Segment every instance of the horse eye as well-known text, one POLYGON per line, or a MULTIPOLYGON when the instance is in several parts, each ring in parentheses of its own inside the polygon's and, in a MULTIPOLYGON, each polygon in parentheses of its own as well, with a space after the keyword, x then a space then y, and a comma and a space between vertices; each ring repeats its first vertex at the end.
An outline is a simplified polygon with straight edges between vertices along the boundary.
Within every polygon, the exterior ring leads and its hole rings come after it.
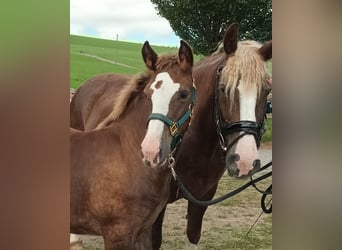
POLYGON ((189 91, 185 90, 181 91, 180 91, 179 95, 181 99, 186 99, 188 97, 189 93, 189 91))

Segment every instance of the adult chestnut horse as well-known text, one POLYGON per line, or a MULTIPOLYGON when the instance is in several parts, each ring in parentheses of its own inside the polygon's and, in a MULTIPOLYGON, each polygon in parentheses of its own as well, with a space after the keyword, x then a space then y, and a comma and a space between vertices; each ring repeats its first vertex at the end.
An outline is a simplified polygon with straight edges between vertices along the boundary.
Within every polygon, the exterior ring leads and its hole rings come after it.
MULTIPOLYGON (((260 166, 260 161, 258 153, 264 120, 266 97, 270 90, 269 77, 266 70, 266 63, 272 56, 272 41, 268 42, 262 45, 254 41, 238 41, 238 24, 234 23, 228 27, 225 33, 222 45, 215 53, 203 59, 195 65, 193 74, 196 84, 198 97, 191 126, 184 137, 177 156, 175 168, 178 175, 182 182, 198 200, 211 200, 215 194, 219 180, 226 169, 230 175, 243 178, 255 172, 260 166)), ((74 97, 74 103, 71 107, 71 127, 93 129, 97 125, 91 124, 91 120, 102 121, 111 107, 102 100, 102 94, 92 90, 90 86, 99 89, 106 89, 106 96, 111 91, 106 82, 102 78, 79 88, 74 97), (82 109, 81 102, 88 110, 82 109)), ((186 244, 189 249, 196 249, 201 234, 202 220, 207 207, 199 206, 189 202, 187 218, 188 222, 186 231, 187 235, 186 244)), ((153 227, 153 249, 159 249, 161 244, 163 216, 165 212, 164 208, 153 227)), ((169 202, 182 198, 182 193, 177 187, 176 183, 172 180, 169 202)))
POLYGON ((151 229, 154 221, 167 202, 169 193, 171 174, 168 163, 173 160, 173 153, 179 141, 189 124, 195 99, 195 92, 192 75, 193 57, 192 50, 185 42, 181 41, 181 46, 177 55, 158 56, 146 41, 142 49, 143 58, 148 69, 147 73, 132 77, 117 75, 111 77, 112 81, 125 83, 122 89, 117 94, 117 100, 113 111, 104 123, 104 128, 86 132, 71 129, 70 143, 71 155, 71 178, 70 225, 71 233, 103 235, 106 250, 130 249, 152 249, 151 229))

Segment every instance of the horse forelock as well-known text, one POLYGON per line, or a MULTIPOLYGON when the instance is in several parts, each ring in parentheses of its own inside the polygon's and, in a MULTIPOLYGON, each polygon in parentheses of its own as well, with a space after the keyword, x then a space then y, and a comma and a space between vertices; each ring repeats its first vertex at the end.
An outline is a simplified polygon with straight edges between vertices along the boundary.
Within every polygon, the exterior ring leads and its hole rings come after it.
POLYGON ((239 85, 243 84, 244 89, 248 92, 255 90, 256 85, 257 95, 259 95, 263 86, 263 85, 267 83, 267 77, 266 64, 258 52, 258 49, 262 46, 258 42, 252 41, 239 41, 237 49, 234 54, 228 57, 226 64, 222 71, 221 83, 225 85, 225 93, 229 98, 231 103, 230 107, 232 108, 235 97, 236 89, 239 85))
POLYGON ((169 54, 167 54, 159 56, 157 61, 156 66, 157 70, 168 70, 173 67, 171 66, 178 65, 178 56, 169 54))

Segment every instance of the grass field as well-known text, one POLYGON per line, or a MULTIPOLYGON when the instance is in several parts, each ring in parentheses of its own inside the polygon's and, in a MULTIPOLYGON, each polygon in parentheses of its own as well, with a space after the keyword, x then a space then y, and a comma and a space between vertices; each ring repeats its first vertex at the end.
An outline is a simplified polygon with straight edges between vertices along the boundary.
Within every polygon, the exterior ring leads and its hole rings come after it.
MULTIPOLYGON (((145 67, 141 53, 142 44, 136 43, 109 40, 70 35, 70 87, 75 88, 79 87, 85 80, 95 75, 102 73, 121 73, 134 74, 145 71, 145 67), (102 61, 101 58, 111 61, 113 63, 102 61), (92 56, 97 56, 98 58, 90 57, 92 56), (116 62, 121 64, 119 65, 114 63, 116 62)), ((174 47, 167 47, 151 45, 154 51, 159 54, 166 53, 177 53, 178 48, 174 47)), ((199 60, 200 56, 195 56, 195 60, 199 60)))
POLYGON ((272 117, 268 117, 265 122, 265 132, 263 136, 261 141, 263 142, 261 143, 270 142, 272 141, 272 117))
MULTIPOLYGON (((142 44, 129 42, 108 40, 102 39, 79 36, 74 35, 70 35, 70 87, 75 88, 79 87, 85 80, 97 74, 104 73, 120 73, 135 74, 145 70, 145 66, 141 54, 142 44), (100 59, 110 60, 113 63, 106 62, 100 59), (92 56, 95 56, 99 58, 90 57, 92 56)), ((164 53, 177 53, 178 48, 174 47, 157 46, 151 45, 154 50, 159 54, 164 53)), ((268 64, 269 73, 272 74, 272 63, 271 60, 268 64)), ((195 55, 195 62, 203 57, 199 55, 195 55)))

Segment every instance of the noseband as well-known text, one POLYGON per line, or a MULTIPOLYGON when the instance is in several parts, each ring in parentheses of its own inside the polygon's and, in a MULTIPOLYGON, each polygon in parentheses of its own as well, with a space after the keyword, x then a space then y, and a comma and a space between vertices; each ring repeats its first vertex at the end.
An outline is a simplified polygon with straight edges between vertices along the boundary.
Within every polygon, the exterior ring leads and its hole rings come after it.
POLYGON ((227 151, 229 149, 241 138, 246 135, 253 135, 256 141, 257 147, 259 148, 262 136, 264 132, 264 124, 265 120, 266 112, 261 123, 256 123, 258 122, 252 121, 244 120, 232 123, 229 123, 222 121, 218 98, 218 93, 219 81, 222 69, 224 68, 224 65, 220 64, 217 69, 216 74, 215 90, 214 103, 214 108, 215 120, 216 128, 219 140, 219 143, 223 151, 227 151), (225 141, 225 137, 230 134, 235 132, 243 132, 239 136, 232 141, 228 146, 225 141))
POLYGON ((163 122, 169 129, 170 135, 172 136, 171 147, 171 151, 173 151, 181 141, 182 137, 182 136, 178 134, 178 128, 182 126, 189 118, 190 120, 192 115, 194 104, 195 106, 196 98, 196 91, 195 84, 192 88, 192 101, 188 108, 186 112, 178 121, 174 121, 170 119, 166 116, 162 114, 158 113, 153 113, 149 116, 147 120, 147 124, 148 124, 150 120, 159 120, 163 122))

